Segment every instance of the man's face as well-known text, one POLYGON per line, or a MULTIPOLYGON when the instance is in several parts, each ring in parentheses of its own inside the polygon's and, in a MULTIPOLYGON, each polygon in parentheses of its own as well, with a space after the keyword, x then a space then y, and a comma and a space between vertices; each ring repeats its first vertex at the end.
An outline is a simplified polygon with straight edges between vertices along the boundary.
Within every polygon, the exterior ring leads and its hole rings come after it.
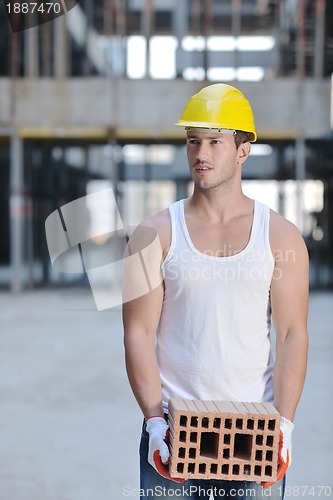
POLYGON ((196 132, 190 131, 187 137, 187 155, 192 177, 196 186, 202 189, 211 189, 223 184, 230 182, 234 177, 240 174, 241 166, 242 162, 239 161, 240 152, 238 151, 242 148, 242 144, 237 151, 233 135, 220 133, 202 132, 196 132))

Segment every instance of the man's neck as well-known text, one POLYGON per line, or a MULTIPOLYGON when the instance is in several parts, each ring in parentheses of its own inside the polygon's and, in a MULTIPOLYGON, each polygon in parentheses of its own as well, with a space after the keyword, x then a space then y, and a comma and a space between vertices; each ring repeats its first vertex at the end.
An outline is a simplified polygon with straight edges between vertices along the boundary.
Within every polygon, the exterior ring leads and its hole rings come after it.
POLYGON ((200 190, 195 187, 192 196, 189 197, 186 203, 189 212, 212 221, 218 221, 222 222, 227 221, 244 213, 253 209, 253 201, 244 195, 241 189, 237 192, 212 192, 215 190, 200 190))

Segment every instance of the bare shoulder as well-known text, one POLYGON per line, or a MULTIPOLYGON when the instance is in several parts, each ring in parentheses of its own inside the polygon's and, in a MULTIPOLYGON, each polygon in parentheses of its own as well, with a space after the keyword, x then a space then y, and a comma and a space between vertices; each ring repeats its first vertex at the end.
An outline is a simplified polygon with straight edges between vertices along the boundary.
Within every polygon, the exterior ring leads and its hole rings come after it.
POLYGON ((141 226, 145 226, 154 228, 158 231, 162 231, 162 232, 169 229, 170 231, 170 220, 169 209, 167 208, 159 212, 144 220, 141 224, 141 226))
POLYGON ((163 258, 166 255, 170 245, 171 235, 171 228, 169 210, 165 209, 144 220, 134 231, 130 239, 130 245, 144 247, 154 240, 158 237, 163 254, 163 258))
POLYGON ((281 255, 281 252, 292 252, 300 258, 307 259, 307 249, 302 235, 297 227, 291 222, 273 210, 270 210, 270 228, 269 235, 271 248, 274 256, 281 255))

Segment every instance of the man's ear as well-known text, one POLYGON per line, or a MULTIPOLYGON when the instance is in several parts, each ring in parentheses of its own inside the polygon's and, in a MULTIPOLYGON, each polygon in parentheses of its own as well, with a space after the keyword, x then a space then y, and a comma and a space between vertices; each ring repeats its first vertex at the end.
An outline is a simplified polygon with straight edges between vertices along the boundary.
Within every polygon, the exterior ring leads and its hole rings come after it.
POLYGON ((245 142, 241 144, 240 145, 238 149, 238 154, 239 162, 243 164, 249 155, 251 150, 251 146, 250 142, 245 142))

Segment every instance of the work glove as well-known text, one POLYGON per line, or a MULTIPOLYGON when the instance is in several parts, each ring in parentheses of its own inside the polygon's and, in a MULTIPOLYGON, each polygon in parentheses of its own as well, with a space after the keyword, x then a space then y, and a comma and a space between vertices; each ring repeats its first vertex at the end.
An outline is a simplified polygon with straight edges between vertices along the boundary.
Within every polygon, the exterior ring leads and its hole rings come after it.
POLYGON ((166 443, 168 441, 169 433, 169 428, 166 421, 163 417, 153 416, 146 419, 146 429, 149 434, 148 463, 162 476, 170 480, 177 482, 184 482, 184 479, 178 478, 171 478, 169 473, 168 466, 170 459, 170 455, 168 447, 166 443))
POLYGON ((282 417, 280 419, 280 435, 278 457, 278 466, 277 477, 276 481, 270 482, 262 482, 261 485, 265 488, 271 486, 276 482, 280 481, 284 476, 287 470, 291 463, 291 438, 292 432, 294 428, 294 424, 286 418, 282 417))

